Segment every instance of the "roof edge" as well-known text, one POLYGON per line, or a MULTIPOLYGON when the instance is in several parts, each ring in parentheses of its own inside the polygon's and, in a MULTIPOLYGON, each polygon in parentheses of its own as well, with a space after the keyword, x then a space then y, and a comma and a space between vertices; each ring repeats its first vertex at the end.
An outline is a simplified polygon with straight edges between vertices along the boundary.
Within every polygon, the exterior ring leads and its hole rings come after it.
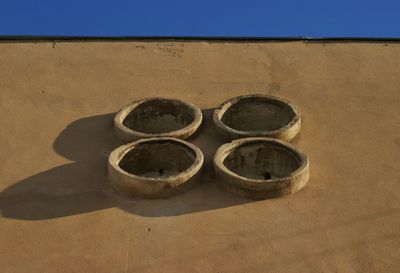
POLYGON ((388 37, 309 37, 305 36, 291 37, 255 37, 233 36, 229 37, 219 36, 61 36, 57 35, 53 36, 29 35, 0 35, 0 42, 10 42, 51 41, 113 41, 136 40, 152 41, 153 40, 173 40, 196 41, 212 41, 219 42, 217 41, 226 42, 266 42, 270 41, 287 42, 293 41, 316 42, 400 42, 400 38, 388 37))

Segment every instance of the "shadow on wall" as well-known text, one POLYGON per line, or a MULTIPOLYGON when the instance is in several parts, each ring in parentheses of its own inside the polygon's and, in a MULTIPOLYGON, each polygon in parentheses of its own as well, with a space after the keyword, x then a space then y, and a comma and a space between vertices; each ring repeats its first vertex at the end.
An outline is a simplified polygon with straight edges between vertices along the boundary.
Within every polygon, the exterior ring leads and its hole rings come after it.
POLYGON ((114 135, 113 126, 113 113, 79 119, 68 125, 55 140, 53 147, 56 152, 70 160, 75 162, 57 167, 34 175, 16 183, 3 191, 0 195, 0 207, 3 217, 31 220, 41 220, 73 215, 114 207, 118 207, 133 214, 152 217, 181 215, 227 207, 242 204, 251 201, 246 199, 233 195, 219 188, 215 181, 212 169, 212 157, 215 151, 223 142, 218 136, 213 127, 212 120, 212 109, 203 110, 203 124, 196 134, 188 140, 196 145, 203 151, 205 158, 204 169, 201 182, 188 192, 165 199, 149 199, 125 198, 115 192, 109 185, 107 178, 107 161, 108 155, 113 149, 122 144, 114 135))

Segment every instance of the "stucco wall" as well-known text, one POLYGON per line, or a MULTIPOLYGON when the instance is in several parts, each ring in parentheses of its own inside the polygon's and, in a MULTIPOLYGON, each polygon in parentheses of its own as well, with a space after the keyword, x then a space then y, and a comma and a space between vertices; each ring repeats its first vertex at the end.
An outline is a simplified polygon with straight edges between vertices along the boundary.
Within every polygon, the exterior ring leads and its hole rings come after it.
MULTIPOLYGON (((222 42, 138 41, 121 42, 38 42, 0 43, 0 210, 0 267, 2 272, 296 272, 398 272, 400 268, 400 91, 400 44, 389 43, 222 42), (288 99, 297 105, 303 116, 301 135, 292 142, 309 156, 311 177, 306 188, 293 196, 254 202, 227 193, 215 185, 212 175, 205 176, 201 184, 185 194, 163 200, 124 199, 110 190, 106 177, 106 161, 109 151, 119 145, 112 131, 113 113, 132 100, 154 96, 163 96, 179 98, 195 103, 203 109, 211 109, 229 97, 255 92, 275 95, 288 99)), ((205 142, 201 135, 191 139, 210 159, 219 141, 205 142)), ((210 110, 204 110, 206 119, 200 134, 213 138, 215 133, 209 119, 210 110)))

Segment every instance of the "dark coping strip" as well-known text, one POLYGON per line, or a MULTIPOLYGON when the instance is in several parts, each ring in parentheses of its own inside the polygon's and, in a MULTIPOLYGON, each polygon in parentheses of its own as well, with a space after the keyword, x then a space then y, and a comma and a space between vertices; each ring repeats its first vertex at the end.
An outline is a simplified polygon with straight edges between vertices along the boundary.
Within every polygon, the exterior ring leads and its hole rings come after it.
POLYGON ((308 37, 304 36, 294 37, 243 37, 239 36, 235 37, 207 36, 54 36, 8 35, 0 35, 0 42, 42 42, 55 41, 66 42, 70 41, 85 42, 108 41, 112 42, 125 41, 132 41, 136 40, 145 41, 158 41, 162 40, 171 41, 199 41, 222 42, 291 42, 295 41, 327 43, 344 42, 363 42, 392 43, 396 43, 400 42, 400 38, 388 37, 308 37))

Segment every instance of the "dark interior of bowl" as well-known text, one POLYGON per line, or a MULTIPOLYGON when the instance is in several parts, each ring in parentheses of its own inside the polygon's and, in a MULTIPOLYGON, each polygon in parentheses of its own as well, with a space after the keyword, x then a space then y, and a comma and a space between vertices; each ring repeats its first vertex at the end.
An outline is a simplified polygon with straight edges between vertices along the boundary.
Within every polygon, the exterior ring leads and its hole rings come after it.
POLYGON ((225 159, 223 163, 231 171, 239 175, 250 179, 265 180, 287 177, 289 175, 298 168, 300 167, 300 161, 294 152, 291 151, 280 145, 266 142, 254 142, 250 143, 244 144, 231 151, 231 152, 225 159))
POLYGON ((127 127, 135 131, 151 134, 157 134, 164 133, 181 129, 185 127, 194 121, 194 112, 192 108, 182 102, 170 100, 156 99, 144 102, 135 108, 127 115, 123 121, 123 124, 127 127))
POLYGON ((159 142, 149 142, 140 144, 124 155, 124 156, 119 163, 119 167, 128 172, 140 176, 155 178, 162 178, 177 175, 190 167, 195 160, 196 156, 195 152, 189 147, 180 143, 172 141, 161 141, 159 142))
POLYGON ((250 97, 248 98, 243 98, 232 105, 222 114, 221 120, 224 124, 233 129, 241 131, 271 131, 279 129, 289 124, 294 118, 296 114, 289 105, 281 101, 273 99, 260 97, 250 97))

